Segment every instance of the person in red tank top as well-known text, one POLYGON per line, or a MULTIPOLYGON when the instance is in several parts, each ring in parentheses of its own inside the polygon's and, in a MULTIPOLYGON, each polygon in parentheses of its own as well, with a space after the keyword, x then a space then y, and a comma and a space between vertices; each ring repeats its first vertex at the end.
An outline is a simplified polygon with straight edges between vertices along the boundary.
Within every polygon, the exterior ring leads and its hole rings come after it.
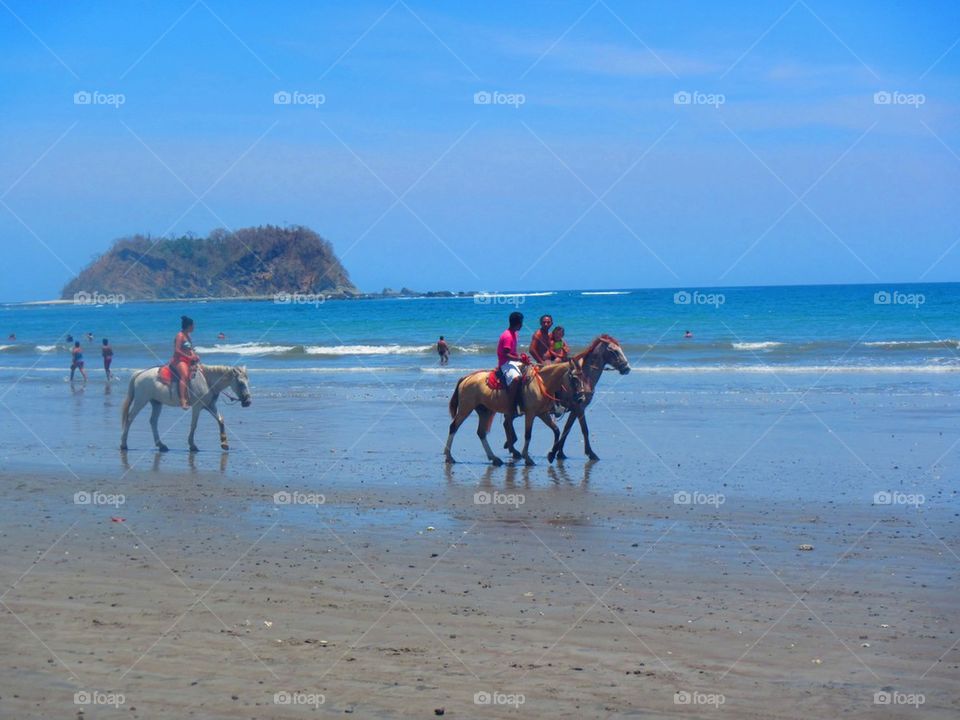
POLYGON ((191 334, 194 329, 194 321, 186 316, 181 316, 181 330, 176 336, 174 344, 174 353, 170 364, 178 375, 180 400, 181 408, 185 410, 189 409, 188 388, 192 365, 199 362, 200 358, 195 351, 192 343, 191 334))

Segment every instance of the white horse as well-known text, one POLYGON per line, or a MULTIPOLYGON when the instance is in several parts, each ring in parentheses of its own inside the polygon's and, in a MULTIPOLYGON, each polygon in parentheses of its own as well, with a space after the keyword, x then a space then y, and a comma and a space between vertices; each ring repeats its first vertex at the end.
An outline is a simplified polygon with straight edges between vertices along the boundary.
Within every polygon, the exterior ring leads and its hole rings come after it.
MULTIPOLYGON (((199 450, 194 441, 194 435, 201 409, 206 409, 218 422, 222 450, 229 450, 224 421, 217 408, 217 401, 221 392, 230 387, 245 408, 252 403, 246 368, 241 366, 206 365, 200 364, 188 385, 188 398, 193 412, 188 440, 190 452, 195 452, 199 450)), ((157 423, 163 405, 180 407, 178 379, 174 376, 169 384, 163 382, 158 378, 161 366, 139 371, 132 376, 122 408, 122 431, 120 450, 127 451, 127 438, 132 421, 149 401, 152 407, 150 422, 156 447, 162 453, 169 449, 160 439, 157 423)))

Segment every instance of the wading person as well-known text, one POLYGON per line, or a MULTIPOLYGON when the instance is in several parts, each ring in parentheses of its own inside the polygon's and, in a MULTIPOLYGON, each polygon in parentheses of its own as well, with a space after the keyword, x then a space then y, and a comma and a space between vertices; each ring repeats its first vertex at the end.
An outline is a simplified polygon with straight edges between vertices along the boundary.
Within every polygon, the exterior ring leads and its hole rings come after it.
POLYGON ((75 372, 79 370, 85 383, 87 380, 87 376, 84 367, 83 352, 79 341, 75 341, 71 353, 70 381, 73 381, 75 372))
POLYGON ((449 355, 450 351, 448 343, 445 340, 444 336, 440 336, 437 345, 437 349, 440 360, 440 365, 443 366, 447 365, 449 361, 449 355))
POLYGON ((113 357, 113 351, 107 338, 103 338, 101 351, 103 360, 103 366, 107 380, 112 379, 112 374, 110 369, 113 357))

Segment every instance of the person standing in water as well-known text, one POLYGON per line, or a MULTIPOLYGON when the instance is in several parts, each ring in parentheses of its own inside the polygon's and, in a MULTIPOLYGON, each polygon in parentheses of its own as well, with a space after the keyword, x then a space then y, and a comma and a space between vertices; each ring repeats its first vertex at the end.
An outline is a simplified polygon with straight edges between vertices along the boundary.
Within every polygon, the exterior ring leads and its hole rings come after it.
POLYGON ((101 351, 102 355, 105 374, 108 381, 113 378, 110 368, 113 357, 113 351, 107 338, 103 338, 101 351))
POLYGON ((449 361, 449 355, 450 351, 448 343, 445 340, 444 336, 440 336, 437 345, 437 349, 440 359, 440 365, 443 366, 447 365, 449 361))
POLYGON ((194 323, 192 319, 186 316, 181 316, 181 331, 176 334, 174 345, 174 353, 170 364, 178 377, 181 408, 185 410, 189 409, 188 387, 191 374, 191 366, 199 362, 199 357, 194 349, 191 337, 194 327, 194 323))
POLYGON ((75 372, 79 370, 85 383, 87 380, 87 376, 84 367, 84 363, 82 349, 79 341, 75 341, 71 353, 70 381, 73 382, 75 372))

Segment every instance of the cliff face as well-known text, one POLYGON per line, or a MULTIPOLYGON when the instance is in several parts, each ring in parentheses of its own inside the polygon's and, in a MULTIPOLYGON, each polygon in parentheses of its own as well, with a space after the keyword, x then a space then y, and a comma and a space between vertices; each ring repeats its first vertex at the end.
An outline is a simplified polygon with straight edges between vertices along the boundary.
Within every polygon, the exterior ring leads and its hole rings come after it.
POLYGON ((160 240, 138 235, 117 240, 109 251, 95 260, 63 288, 62 297, 71 300, 77 292, 122 293, 127 300, 202 297, 234 297, 267 296, 279 293, 312 293, 336 296, 350 296, 358 294, 345 269, 335 255, 330 244, 308 228, 262 226, 238 230, 234 234, 218 229, 205 238, 186 237, 160 240))

